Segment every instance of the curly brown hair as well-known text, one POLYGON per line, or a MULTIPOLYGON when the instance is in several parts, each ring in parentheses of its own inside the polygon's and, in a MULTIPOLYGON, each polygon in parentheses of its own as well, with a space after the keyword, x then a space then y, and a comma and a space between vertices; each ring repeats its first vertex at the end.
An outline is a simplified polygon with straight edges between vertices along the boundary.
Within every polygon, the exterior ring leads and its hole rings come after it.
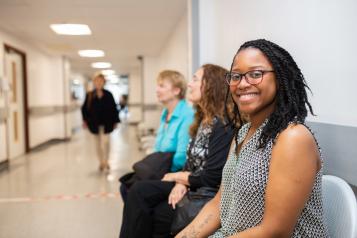
POLYGON ((229 90, 228 85, 225 80, 225 75, 228 71, 224 68, 220 66, 212 64, 206 64, 200 67, 203 69, 203 72, 201 90, 202 94, 200 102, 198 104, 194 105, 196 110, 195 114, 194 121, 190 127, 190 133, 191 137, 195 137, 197 133, 199 125, 203 122, 205 124, 212 124, 213 119, 216 117, 222 121, 222 122, 226 122, 225 113, 225 103, 227 107, 228 114, 231 114, 233 110, 233 102, 230 98, 226 103, 226 96, 229 90))

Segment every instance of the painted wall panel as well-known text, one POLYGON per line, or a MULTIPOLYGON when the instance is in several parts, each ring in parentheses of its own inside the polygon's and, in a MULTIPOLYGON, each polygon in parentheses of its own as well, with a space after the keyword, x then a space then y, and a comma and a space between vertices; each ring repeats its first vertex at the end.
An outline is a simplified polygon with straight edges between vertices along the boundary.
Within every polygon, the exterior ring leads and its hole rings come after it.
POLYGON ((63 114, 55 114, 53 115, 46 116, 40 117, 36 117, 30 118, 29 124, 30 128, 30 146, 31 148, 48 141, 52 139, 64 139, 65 137, 64 120, 63 114))
POLYGON ((258 0, 245 1, 241 0, 224 0, 220 1, 208 0, 200 0, 199 4, 200 8, 199 16, 200 28, 200 63, 213 62, 228 68, 237 49, 244 41, 260 38, 265 38, 277 43, 287 49, 294 57, 305 76, 307 81, 313 92, 313 96, 309 96, 318 117, 310 117, 309 120, 327 123, 349 126, 357 126, 357 95, 354 90, 357 86, 357 81, 354 76, 357 75, 357 70, 355 57, 357 53, 357 29, 354 25, 357 21, 357 2, 352 0, 339 1, 335 0, 303 0, 299 1, 285 0, 262 1, 258 0))

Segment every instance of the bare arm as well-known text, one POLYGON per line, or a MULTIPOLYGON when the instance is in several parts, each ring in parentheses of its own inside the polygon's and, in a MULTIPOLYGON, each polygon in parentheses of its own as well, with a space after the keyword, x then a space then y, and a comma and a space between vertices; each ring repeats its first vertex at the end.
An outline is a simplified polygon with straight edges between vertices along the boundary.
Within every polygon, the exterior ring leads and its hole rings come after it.
POLYGON ((217 193, 215 197, 204 206, 200 212, 192 222, 183 230, 179 234, 174 237, 176 238, 200 238, 207 237, 215 232, 220 226, 220 210, 221 188, 217 193))
POLYGON ((231 237, 248 238, 264 237, 269 238, 291 237, 297 221, 311 193, 314 183, 316 174, 320 167, 319 152, 313 137, 306 127, 302 125, 291 125, 280 134, 273 148, 268 181, 265 198, 265 209, 262 223, 258 226, 248 229, 231 237))

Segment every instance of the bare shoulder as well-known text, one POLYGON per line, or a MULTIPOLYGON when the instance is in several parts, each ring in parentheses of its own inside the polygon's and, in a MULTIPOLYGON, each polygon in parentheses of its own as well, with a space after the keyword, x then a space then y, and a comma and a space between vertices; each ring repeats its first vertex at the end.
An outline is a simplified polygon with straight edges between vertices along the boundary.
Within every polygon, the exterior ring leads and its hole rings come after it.
POLYGON ((304 166, 309 165, 314 167, 319 160, 319 153, 317 145, 313 136, 311 132, 304 125, 298 124, 291 124, 279 134, 273 147, 272 156, 273 160, 282 162, 287 165, 289 164, 300 165, 304 166))
POLYGON ((277 138, 276 142, 285 143, 291 142, 294 143, 309 143, 316 144, 313 136, 309 129, 305 126, 301 124, 290 124, 287 128, 282 131, 277 138))

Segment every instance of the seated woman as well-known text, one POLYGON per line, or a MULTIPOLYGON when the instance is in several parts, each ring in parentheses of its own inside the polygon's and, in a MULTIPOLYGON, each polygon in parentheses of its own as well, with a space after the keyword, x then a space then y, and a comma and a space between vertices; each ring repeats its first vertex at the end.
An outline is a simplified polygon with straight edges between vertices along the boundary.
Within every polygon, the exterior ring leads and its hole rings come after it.
POLYGON ((201 187, 205 187, 218 188, 220 183, 222 170, 228 154, 230 145, 233 135, 232 126, 227 125, 224 115, 224 110, 225 98, 227 87, 224 76, 228 71, 216 65, 207 64, 202 66, 194 75, 192 80, 188 85, 188 98, 195 106, 196 110, 194 122, 191 126, 190 131, 191 138, 187 152, 187 160, 183 171, 166 174, 161 181, 147 181, 137 182, 130 190, 124 208, 123 220, 120 235, 121 238, 169 237, 170 233, 170 228, 172 221, 176 204, 181 200, 188 189, 195 190, 201 187))
POLYGON ((165 70, 160 73, 157 79, 157 86, 156 91, 159 102, 163 104, 164 108, 161 118, 155 145, 155 151, 166 152, 175 152, 172 163, 171 171, 173 172, 181 170, 186 160, 186 149, 189 139, 188 129, 193 120, 194 113, 192 107, 184 100, 186 91, 186 82, 184 76, 179 72, 171 70, 165 70))
MULTIPOLYGON (((160 124, 156 138, 154 151, 159 152, 172 152, 174 153, 172 161, 171 171, 173 172, 181 170, 186 160, 186 148, 190 138, 188 130, 193 120, 194 114, 192 107, 185 101, 186 83, 184 76, 179 72, 171 70, 164 70, 158 75, 156 92, 159 102, 163 104, 164 108, 161 117, 160 124)), ((123 183, 120 187, 120 192, 125 203, 128 189, 123 183)))
POLYGON ((231 71, 227 76, 227 81, 230 87, 230 91, 235 104, 236 120, 240 119, 238 111, 249 116, 250 122, 243 125, 235 136, 235 149, 231 152, 223 171, 221 187, 215 198, 208 202, 191 224, 175 237, 183 238, 194 237, 231 237, 248 238, 261 237, 267 238, 274 237, 329 237, 324 223, 321 187, 321 182, 323 162, 321 158, 318 145, 313 135, 304 123, 308 110, 312 113, 312 109, 307 97, 305 80, 300 70, 288 52, 279 46, 266 40, 254 40, 243 44, 234 58, 231 71))

